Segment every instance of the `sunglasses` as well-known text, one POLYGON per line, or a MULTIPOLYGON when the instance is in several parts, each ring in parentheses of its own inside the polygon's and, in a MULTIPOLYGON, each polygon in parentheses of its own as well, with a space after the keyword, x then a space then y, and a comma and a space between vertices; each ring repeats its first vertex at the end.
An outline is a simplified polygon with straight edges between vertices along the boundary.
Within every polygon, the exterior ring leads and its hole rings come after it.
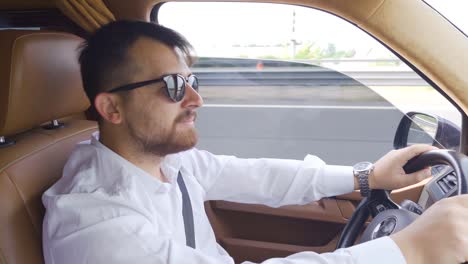
POLYGON ((198 94, 199 86, 199 82, 197 76, 192 74, 186 78, 179 74, 168 74, 156 79, 138 82, 125 85, 112 89, 106 92, 113 93, 123 91, 128 91, 145 86, 156 83, 161 82, 165 82, 165 89, 168 96, 171 99, 175 102, 179 102, 184 98, 187 84, 190 85, 198 94))

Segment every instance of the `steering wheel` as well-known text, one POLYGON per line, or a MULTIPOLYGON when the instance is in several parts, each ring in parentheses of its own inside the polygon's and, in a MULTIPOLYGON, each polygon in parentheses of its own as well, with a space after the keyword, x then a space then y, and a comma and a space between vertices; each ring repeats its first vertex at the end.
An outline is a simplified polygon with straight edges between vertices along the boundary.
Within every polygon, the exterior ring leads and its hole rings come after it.
MULTIPOLYGON (((357 238, 364 226, 366 221, 371 214, 374 218, 364 232, 361 238, 361 242, 364 242, 394 233, 399 231, 407 226, 416 219, 419 215, 401 207, 390 199, 389 191, 383 190, 372 190, 369 196, 362 199, 346 225, 337 244, 337 249, 342 248, 349 247, 355 244, 357 238)), ((407 174, 415 172, 429 166, 443 164, 451 166, 457 178, 457 190, 456 195, 464 194, 468 194, 468 157, 452 150, 444 150, 434 150, 426 152, 408 161, 403 168, 407 174)))

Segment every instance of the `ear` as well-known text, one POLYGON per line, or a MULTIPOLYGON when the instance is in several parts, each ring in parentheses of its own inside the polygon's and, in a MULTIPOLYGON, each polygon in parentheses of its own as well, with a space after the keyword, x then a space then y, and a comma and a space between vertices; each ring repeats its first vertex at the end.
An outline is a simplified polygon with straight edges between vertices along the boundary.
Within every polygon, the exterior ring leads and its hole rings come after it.
POLYGON ((120 100, 116 95, 108 93, 99 93, 94 100, 94 104, 97 111, 104 120, 113 124, 120 124, 122 121, 122 113, 120 105, 120 100))

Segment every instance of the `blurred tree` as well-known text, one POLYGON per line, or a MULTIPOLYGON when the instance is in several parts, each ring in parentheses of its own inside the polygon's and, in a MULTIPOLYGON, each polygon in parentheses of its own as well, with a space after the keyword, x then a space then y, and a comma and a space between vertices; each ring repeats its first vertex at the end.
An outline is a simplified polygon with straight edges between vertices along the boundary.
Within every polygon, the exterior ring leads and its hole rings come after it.
POLYGON ((306 45, 296 53, 295 59, 327 59, 331 58, 336 59, 345 58, 349 58, 353 57, 356 53, 354 49, 348 50, 337 50, 336 45, 332 43, 328 43, 327 47, 324 49, 316 45, 316 43, 312 43, 306 45))

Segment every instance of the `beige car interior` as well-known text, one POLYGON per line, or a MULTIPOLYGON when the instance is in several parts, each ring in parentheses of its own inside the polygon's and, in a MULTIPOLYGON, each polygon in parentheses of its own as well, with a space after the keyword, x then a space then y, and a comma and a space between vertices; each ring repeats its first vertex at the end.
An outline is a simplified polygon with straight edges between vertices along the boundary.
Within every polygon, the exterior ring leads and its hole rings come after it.
POLYGON ((8 30, 0 32, 1 46, 0 97, 2 110, 0 117, 0 135, 8 140, 14 140, 15 144, 0 149, 0 226, 0 263, 43 263, 41 239, 44 210, 41 200, 41 194, 58 179, 69 154, 77 142, 89 139, 91 133, 97 130, 96 122, 83 119, 82 113, 90 106, 81 86, 81 79, 79 73, 79 66, 76 59, 78 46, 82 39, 70 34, 33 31, 8 30), (45 129, 40 125, 48 125, 54 120, 62 122, 64 126, 53 129, 45 129))
MULTIPOLYGON (((70 33, 39 30, 13 30, 0 30, 0 142, 15 142, 0 149, 0 263, 43 263, 41 238, 44 210, 41 200, 41 194, 60 177, 65 163, 75 144, 88 139, 98 126, 84 114, 89 104, 82 87, 77 59, 78 47, 82 39, 70 33)), ((295 4, 326 10, 355 24, 376 37, 416 67, 457 104, 466 115, 468 108, 468 76, 465 71, 468 67, 468 39, 441 16, 421 1, 393 0, 289 0, 276 0, 272 2, 295 4), (431 28, 430 32, 421 32, 421 28, 431 28), (417 15, 417 19, 408 19, 417 15)), ((324 200, 304 206, 290 206, 274 209, 259 205, 249 205, 218 201, 206 202, 206 210, 219 242, 238 263, 244 260, 260 261, 273 257, 280 257, 304 250, 311 250, 319 253, 333 251, 341 231, 360 200, 360 195, 356 192, 350 194, 324 200)), ((117 19, 136 19, 148 21, 151 10, 158 1, 150 0, 120 0, 105 0, 105 4, 117 19)), ((57 10, 55 0, 37 0, 25 1, 7 0, 0 2, 0 10, 57 10)), ((417 202, 424 186, 423 182, 417 185, 394 191, 391 197, 398 203, 407 198, 417 202)), ((462 138, 463 152, 467 155, 468 139, 462 138)), ((464 129, 468 126, 464 119, 464 129)))

